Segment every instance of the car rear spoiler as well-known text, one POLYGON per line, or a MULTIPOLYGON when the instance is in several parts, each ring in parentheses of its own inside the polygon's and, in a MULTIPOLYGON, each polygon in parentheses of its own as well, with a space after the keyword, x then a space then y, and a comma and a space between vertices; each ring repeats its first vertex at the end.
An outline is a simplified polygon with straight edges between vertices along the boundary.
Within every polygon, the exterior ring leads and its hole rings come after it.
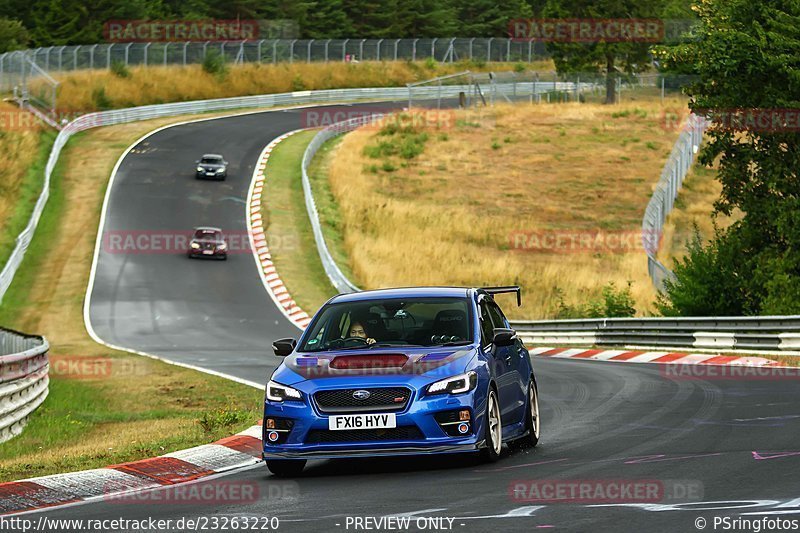
POLYGON ((520 286, 499 286, 495 287, 483 287, 480 289, 491 295, 507 293, 516 293, 517 301, 517 305, 521 307, 521 290, 520 286))

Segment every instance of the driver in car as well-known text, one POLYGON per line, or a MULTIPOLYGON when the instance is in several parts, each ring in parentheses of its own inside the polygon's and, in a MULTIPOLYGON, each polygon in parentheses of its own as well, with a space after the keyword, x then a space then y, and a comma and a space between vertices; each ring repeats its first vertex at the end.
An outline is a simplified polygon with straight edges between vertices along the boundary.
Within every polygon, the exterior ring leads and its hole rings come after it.
POLYGON ((365 339, 367 344, 373 344, 376 342, 374 338, 368 337, 366 331, 361 322, 356 321, 351 324, 348 334, 348 337, 355 338, 360 338, 365 339))

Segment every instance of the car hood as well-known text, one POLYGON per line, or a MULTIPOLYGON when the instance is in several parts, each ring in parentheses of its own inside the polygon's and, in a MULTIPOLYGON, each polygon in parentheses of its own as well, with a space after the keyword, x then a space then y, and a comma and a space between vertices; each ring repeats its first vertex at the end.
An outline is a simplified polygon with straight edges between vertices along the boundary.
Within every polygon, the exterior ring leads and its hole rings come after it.
POLYGON ((286 385, 292 385, 303 381, 321 378, 351 378, 361 376, 372 379, 378 376, 437 376, 446 377, 462 373, 466 370, 476 353, 476 347, 472 345, 453 347, 431 347, 410 350, 389 348, 381 349, 332 351, 319 353, 297 353, 287 356, 271 378, 286 385))
POLYGON ((221 164, 201 163, 197 166, 207 170, 215 170, 217 169, 224 168, 225 165, 221 164))

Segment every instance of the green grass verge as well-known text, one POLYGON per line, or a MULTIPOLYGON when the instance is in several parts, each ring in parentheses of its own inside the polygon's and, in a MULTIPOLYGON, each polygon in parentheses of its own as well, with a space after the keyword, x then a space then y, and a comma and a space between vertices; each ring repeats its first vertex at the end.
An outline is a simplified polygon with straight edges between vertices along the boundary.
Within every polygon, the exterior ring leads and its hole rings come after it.
POLYGON ((111 350, 93 342, 83 328, 81 311, 92 250, 86 241, 93 241, 110 170, 122 151, 152 125, 145 124, 89 131, 71 137, 51 177, 51 195, 25 259, 0 308, 0 324, 35 333, 43 333, 51 339, 50 396, 31 416, 22 434, 0 445, 0 482, 43 475, 99 467, 146 458, 210 442, 229 436, 255 423, 260 418, 263 391, 203 373, 124 352, 111 350), (58 364, 58 360, 77 363, 80 370, 84 361, 97 362, 107 371, 97 375, 58 364), (86 219, 71 234, 64 229, 81 212, 86 219), (103 162, 85 163, 90 153, 102 154, 103 162), (42 294, 42 284, 53 289, 42 294))
POLYGON ((317 131, 308 131, 296 134, 278 144, 269 159, 266 174, 264 201, 262 205, 262 213, 271 256, 278 272, 292 297, 302 309, 309 313, 313 313, 336 292, 329 282, 319 257, 306 209, 301 178, 301 164, 304 151, 317 131))
POLYGON ((0 269, 5 265, 13 250, 16 245, 16 238, 26 227, 42 189, 44 172, 51 149, 57 135, 55 131, 45 130, 40 135, 37 155, 33 163, 27 170, 20 187, 18 200, 14 203, 14 210, 5 222, 0 241, 0 269))
POLYGON ((327 141, 319 150, 309 166, 308 172, 325 240, 330 252, 341 271, 350 281, 358 285, 358 281, 354 277, 343 242, 344 224, 337 202, 331 190, 328 174, 329 165, 344 136, 338 136, 327 141))

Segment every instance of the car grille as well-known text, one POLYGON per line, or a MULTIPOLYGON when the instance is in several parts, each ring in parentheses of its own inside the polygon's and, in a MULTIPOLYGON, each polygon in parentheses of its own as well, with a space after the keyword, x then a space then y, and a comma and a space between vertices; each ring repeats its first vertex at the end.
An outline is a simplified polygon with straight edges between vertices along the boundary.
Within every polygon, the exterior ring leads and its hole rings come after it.
POLYGON ((415 426, 402 426, 397 428, 381 429, 359 430, 342 430, 338 431, 322 430, 314 430, 310 431, 306 438, 306 443, 312 444, 329 443, 392 441, 420 440, 424 438, 420 430, 415 426))
POLYGON ((411 396, 411 390, 405 387, 391 387, 389 388, 355 388, 317 391, 314 396, 318 409, 324 413, 364 412, 379 411, 402 411, 408 403, 411 396), (364 399, 356 399, 353 394, 357 391, 369 391, 369 397, 364 399))

